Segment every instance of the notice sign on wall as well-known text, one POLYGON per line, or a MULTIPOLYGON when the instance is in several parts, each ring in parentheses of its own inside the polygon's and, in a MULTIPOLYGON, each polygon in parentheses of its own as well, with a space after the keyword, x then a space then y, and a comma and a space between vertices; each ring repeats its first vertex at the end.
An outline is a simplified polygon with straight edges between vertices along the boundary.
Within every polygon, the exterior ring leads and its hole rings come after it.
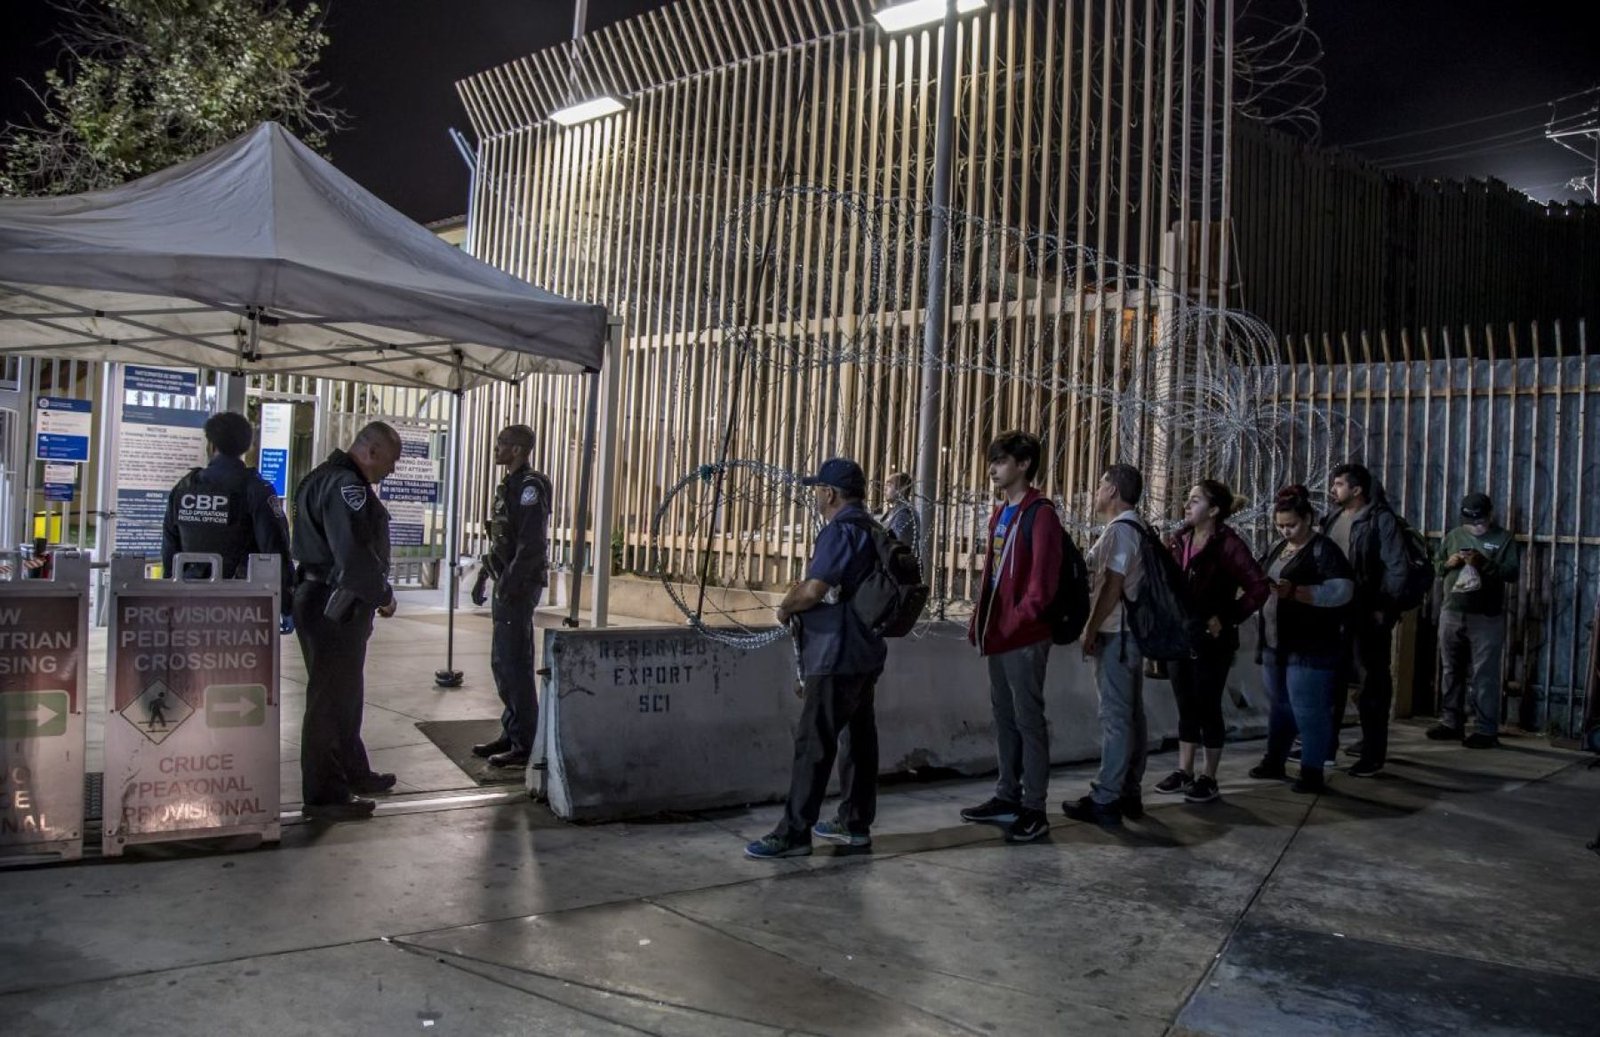
POLYGON ((128 365, 124 370, 124 386, 125 390, 158 393, 180 396, 196 396, 198 389, 198 373, 190 369, 173 369, 128 365))
POLYGON ((50 501, 70 502, 74 499, 79 469, 77 464, 48 462, 43 465, 43 485, 45 500, 50 501))
POLYGON ((81 593, 50 595, 11 593, 9 587, 0 587, 0 856, 27 852, 31 846, 79 841, 83 822, 84 722, 82 712, 84 607, 81 593))
POLYGON ((241 828, 277 831, 279 793, 276 613, 272 594, 231 595, 187 592, 181 582, 171 593, 118 593, 113 602, 112 659, 105 738, 106 768, 104 810, 107 852, 120 852, 120 845, 172 833, 208 833, 241 828))
POLYGON ((92 420, 91 401, 56 397, 39 397, 36 406, 36 429, 35 454, 38 459, 78 463, 88 462, 92 420))
POLYGON ((190 469, 205 463, 203 425, 209 416, 205 411, 130 405, 124 405, 117 445, 117 502, 115 549, 152 558, 160 556, 162 527, 168 496, 175 483, 190 469))
POLYGON ((293 405, 289 403, 262 403, 260 410, 260 425, 258 441, 258 471, 281 499, 287 496, 287 481, 291 458, 293 405))
POLYGON ((430 426, 399 424, 395 427, 402 440, 402 453, 391 476, 380 483, 379 493, 390 515, 390 543, 394 546, 420 546, 424 545, 428 510, 439 503, 439 471, 433 448, 434 432, 430 426))

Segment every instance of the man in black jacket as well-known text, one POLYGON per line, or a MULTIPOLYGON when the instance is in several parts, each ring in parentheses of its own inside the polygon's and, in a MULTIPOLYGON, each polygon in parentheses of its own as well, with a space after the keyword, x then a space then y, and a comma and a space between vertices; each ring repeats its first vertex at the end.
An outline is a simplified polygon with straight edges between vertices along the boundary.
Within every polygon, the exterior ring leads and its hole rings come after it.
POLYGON ((389 516, 373 487, 392 473, 402 450, 398 433, 386 423, 372 422, 359 432, 348 451, 337 449, 301 481, 293 497, 293 549, 299 566, 294 597, 294 618, 308 673, 306 710, 303 725, 301 755, 304 817, 328 820, 360 819, 372 815, 375 803, 356 794, 386 792, 395 785, 395 775, 373 773, 360 735, 364 706, 364 663, 374 615, 390 617, 397 606, 390 582, 389 516))
MULTIPOLYGON (((1378 773, 1386 763, 1389 715, 1394 695, 1391 658, 1393 628, 1399 619, 1399 602, 1405 591, 1407 560, 1401 524, 1367 467, 1350 462, 1334 468, 1330 493, 1336 507, 1323 518, 1322 530, 1343 550, 1355 573, 1356 595, 1350 611, 1351 670, 1361 680, 1357 701, 1362 739, 1346 751, 1359 759, 1347 770, 1351 777, 1369 777, 1378 773)), ((1341 688, 1334 701, 1335 739, 1343 720, 1348 697, 1341 688)))
POLYGON ((472 752, 497 768, 527 765, 536 730, 537 708, 534 691, 533 617, 547 578, 547 541, 552 491, 550 479, 528 465, 534 439, 531 427, 513 424, 500 432, 495 443, 494 461, 508 472, 496 490, 490 525, 491 546, 484 563, 495 578, 492 606, 493 628, 490 665, 503 706, 501 736, 494 741, 473 746, 472 752))
POLYGON ((174 559, 179 552, 218 554, 222 561, 219 578, 232 579, 246 576, 246 558, 254 553, 279 555, 280 565, 281 630, 292 633, 291 608, 294 579, 284 507, 271 485, 242 460, 255 436, 248 419, 236 412, 220 412, 208 418, 203 427, 210 456, 209 465, 189 471, 171 490, 163 526, 162 571, 172 576, 174 559))

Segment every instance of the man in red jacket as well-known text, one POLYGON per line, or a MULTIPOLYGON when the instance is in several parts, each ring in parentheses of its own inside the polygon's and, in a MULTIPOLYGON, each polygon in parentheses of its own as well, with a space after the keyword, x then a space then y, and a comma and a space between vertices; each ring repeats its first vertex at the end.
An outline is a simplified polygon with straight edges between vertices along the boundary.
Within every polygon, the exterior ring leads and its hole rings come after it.
POLYGON ((961 810, 962 820, 1007 825, 1007 842, 1028 842, 1045 835, 1049 829, 1045 808, 1050 758, 1043 689, 1051 639, 1048 610, 1058 591, 1064 532, 1054 505, 1032 485, 1039 473, 1042 443, 1032 434, 1014 431, 1001 434, 988 447, 989 474, 1000 502, 992 514, 980 595, 969 631, 969 639, 988 660, 999 772, 995 795, 982 805, 961 810))

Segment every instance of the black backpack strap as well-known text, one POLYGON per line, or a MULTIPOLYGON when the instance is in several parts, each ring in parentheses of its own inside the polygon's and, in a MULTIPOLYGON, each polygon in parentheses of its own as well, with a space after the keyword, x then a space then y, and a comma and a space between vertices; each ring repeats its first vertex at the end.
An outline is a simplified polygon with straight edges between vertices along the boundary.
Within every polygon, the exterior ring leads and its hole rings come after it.
MULTIPOLYGON (((859 515, 848 515, 838 521, 862 530, 866 533, 873 550, 874 567, 886 567, 887 560, 884 556, 884 545, 880 543, 879 532, 887 536, 887 531, 874 519, 869 515, 863 513, 859 515)), ((859 589, 859 581, 855 588, 840 587, 840 601, 847 600, 859 589)))

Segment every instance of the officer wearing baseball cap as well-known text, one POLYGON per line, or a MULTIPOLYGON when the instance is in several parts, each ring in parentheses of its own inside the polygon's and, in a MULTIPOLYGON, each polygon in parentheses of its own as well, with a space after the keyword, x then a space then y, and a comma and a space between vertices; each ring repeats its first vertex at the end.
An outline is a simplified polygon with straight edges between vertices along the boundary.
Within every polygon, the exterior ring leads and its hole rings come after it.
POLYGON ((1441 722, 1427 730, 1427 738, 1438 741, 1462 741, 1468 748, 1491 748, 1498 745, 1497 733, 1501 706, 1501 663, 1506 632, 1503 611, 1506 587, 1517 579, 1521 551, 1511 532, 1496 524, 1491 497, 1476 491, 1463 498, 1460 510, 1462 523, 1445 535, 1436 553, 1436 570, 1445 583, 1438 634, 1443 674, 1441 722), (1470 735, 1464 730, 1469 710, 1465 700, 1469 687, 1476 728, 1470 735))
POLYGON ((832 458, 800 483, 813 489, 813 505, 824 520, 803 580, 792 587, 776 610, 778 621, 790 625, 797 642, 804 705, 797 735, 791 784, 784 817, 773 832, 745 847, 748 858, 769 859, 810 855, 813 837, 862 850, 871 845, 870 828, 875 818, 878 748, 873 692, 887 655, 885 640, 858 619, 849 600, 878 563, 871 530, 876 523, 862 506, 868 483, 859 465, 845 458, 832 458), (822 803, 838 751, 845 735, 845 757, 840 766, 841 801, 836 818, 819 822, 822 803))

